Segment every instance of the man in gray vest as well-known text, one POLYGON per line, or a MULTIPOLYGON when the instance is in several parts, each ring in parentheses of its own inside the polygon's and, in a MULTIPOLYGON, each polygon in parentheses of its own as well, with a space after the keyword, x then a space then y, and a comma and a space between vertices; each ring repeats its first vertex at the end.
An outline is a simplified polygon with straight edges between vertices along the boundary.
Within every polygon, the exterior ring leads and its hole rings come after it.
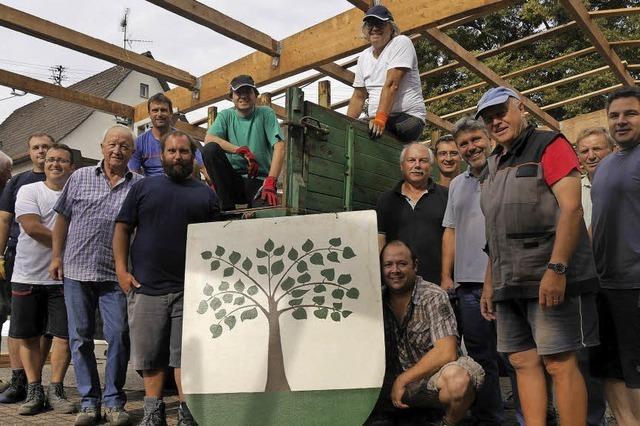
POLYGON ((508 353, 510 361, 516 371, 520 399, 527 425, 545 425, 547 395, 544 370, 552 377, 561 425, 586 425, 587 395, 584 381, 577 364, 576 350, 598 344, 597 316, 595 308, 595 294, 598 284, 587 231, 582 216, 578 159, 569 142, 560 133, 536 130, 534 126, 528 126, 524 114, 524 105, 513 90, 500 86, 487 91, 479 101, 476 116, 482 118, 491 137, 498 145, 488 160, 488 173, 482 185, 481 205, 485 220, 489 261, 481 301, 481 310, 486 319, 497 319, 497 351, 508 353))
POLYGON ((593 372, 605 379, 605 394, 619 426, 640 425, 640 235, 638 224, 640 213, 640 114, 640 90, 636 87, 625 87, 609 95, 607 102, 608 130, 620 149, 601 160, 592 178, 591 198, 593 203, 592 220, 593 249, 601 285, 598 304, 602 342, 591 365, 598 370, 593 372))

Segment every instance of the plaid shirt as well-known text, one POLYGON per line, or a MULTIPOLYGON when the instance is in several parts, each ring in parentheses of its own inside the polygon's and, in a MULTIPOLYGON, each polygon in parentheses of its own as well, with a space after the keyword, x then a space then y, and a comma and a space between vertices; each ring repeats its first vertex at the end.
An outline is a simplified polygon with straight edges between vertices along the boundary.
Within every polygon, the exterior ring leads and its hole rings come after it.
POLYGON ((383 296, 384 304, 385 331, 387 350, 387 361, 392 370, 406 371, 414 365, 434 347, 434 342, 448 336, 458 336, 455 316, 447 294, 444 290, 432 283, 425 281, 418 275, 413 293, 403 323, 399 324, 388 302, 388 295, 385 291, 383 296))
POLYGON ((78 169, 70 176, 54 209, 58 213, 69 220, 69 226, 64 254, 64 276, 74 280, 94 282, 116 281, 112 243, 115 219, 126 196, 133 184, 143 176, 128 171, 112 189, 104 173, 102 160, 97 166, 78 169))

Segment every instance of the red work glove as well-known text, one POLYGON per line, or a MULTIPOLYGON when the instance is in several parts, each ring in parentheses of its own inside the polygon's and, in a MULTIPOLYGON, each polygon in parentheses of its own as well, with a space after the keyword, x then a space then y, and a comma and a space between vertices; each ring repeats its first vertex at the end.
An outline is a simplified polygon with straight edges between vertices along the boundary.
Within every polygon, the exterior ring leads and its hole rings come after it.
POLYGON ((266 202, 271 206, 277 206, 278 204, 277 189, 276 191, 277 181, 277 177, 269 176, 264 180, 261 195, 261 199, 266 202))
POLYGON ((249 178, 253 178, 257 176, 259 167, 258 163, 256 161, 255 156, 251 150, 246 146, 242 146, 236 149, 235 154, 242 155, 246 160, 248 164, 248 168, 247 173, 249 178))
POLYGON ((385 129, 386 123, 389 117, 387 113, 379 111, 376 115, 374 119, 370 120, 369 125, 369 134, 371 138, 376 138, 380 137, 383 133, 385 129))

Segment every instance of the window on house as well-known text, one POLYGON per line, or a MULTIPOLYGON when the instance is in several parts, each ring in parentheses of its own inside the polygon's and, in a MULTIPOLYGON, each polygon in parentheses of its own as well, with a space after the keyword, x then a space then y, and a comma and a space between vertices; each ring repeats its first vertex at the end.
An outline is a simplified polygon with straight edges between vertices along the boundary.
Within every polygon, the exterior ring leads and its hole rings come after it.
POLYGON ((147 84, 141 83, 140 84, 140 97, 144 98, 148 98, 149 96, 149 87, 147 84))

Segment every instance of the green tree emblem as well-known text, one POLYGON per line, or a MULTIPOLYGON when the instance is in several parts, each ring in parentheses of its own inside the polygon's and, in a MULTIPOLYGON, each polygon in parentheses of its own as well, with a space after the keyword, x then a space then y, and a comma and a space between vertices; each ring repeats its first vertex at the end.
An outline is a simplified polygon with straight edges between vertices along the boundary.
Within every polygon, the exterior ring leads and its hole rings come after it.
POLYGON ((214 321, 210 328, 212 338, 219 338, 226 330, 231 331, 240 322, 257 319, 262 312, 268 323, 269 333, 266 391, 289 391, 290 387, 285 373, 279 321, 281 315, 288 313, 296 320, 307 320, 312 313, 315 318, 339 322, 351 315, 352 311, 345 309, 344 304, 359 297, 359 290, 352 286, 352 275, 338 271, 342 261, 354 258, 356 254, 350 246, 342 246, 341 237, 330 238, 326 247, 315 247, 314 242, 308 239, 298 248, 293 246, 287 250, 284 245, 278 246, 269 238, 261 249, 256 249, 255 259, 233 250, 230 254, 223 246, 218 246, 212 251, 202 251, 201 256, 203 261, 210 262, 211 271, 222 270, 223 280, 214 284, 206 283, 202 290, 204 296, 197 308, 197 313, 213 315, 214 321), (267 277, 258 281, 255 274, 267 277))

